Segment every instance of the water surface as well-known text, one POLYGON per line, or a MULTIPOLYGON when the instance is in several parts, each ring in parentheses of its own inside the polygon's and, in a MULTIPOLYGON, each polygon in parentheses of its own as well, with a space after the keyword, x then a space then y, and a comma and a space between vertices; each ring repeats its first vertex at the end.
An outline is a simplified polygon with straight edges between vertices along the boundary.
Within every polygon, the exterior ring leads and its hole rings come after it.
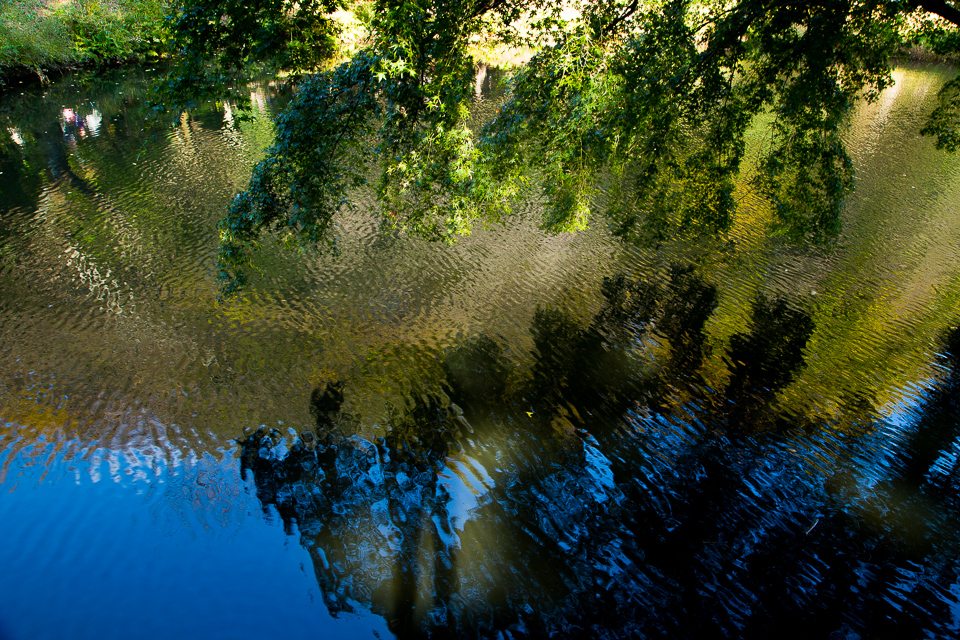
MULTIPOLYGON (((160 134, 147 128, 141 108, 155 72, 76 74, 48 87, 11 92, 0 105, 0 517, 0 635, 7 637, 330 637, 509 636, 765 636, 789 624, 818 636, 950 635, 960 627, 957 499, 960 261, 960 162, 917 135, 951 67, 898 68, 895 86, 856 114, 847 135, 858 172, 841 239, 826 248, 791 245, 767 233, 770 208, 742 181, 738 222, 728 237, 639 247, 618 243, 598 223, 579 235, 546 236, 536 228, 537 199, 531 196, 505 226, 479 230, 450 248, 383 232, 370 220, 368 195, 341 221, 342 257, 287 253, 268 237, 256 257, 261 271, 238 300, 216 302, 216 223, 271 139, 270 117, 289 99, 289 89, 268 81, 251 87, 255 118, 239 121, 230 105, 211 103, 160 134)), ((489 117, 500 98, 499 71, 478 74, 477 121, 489 117)))

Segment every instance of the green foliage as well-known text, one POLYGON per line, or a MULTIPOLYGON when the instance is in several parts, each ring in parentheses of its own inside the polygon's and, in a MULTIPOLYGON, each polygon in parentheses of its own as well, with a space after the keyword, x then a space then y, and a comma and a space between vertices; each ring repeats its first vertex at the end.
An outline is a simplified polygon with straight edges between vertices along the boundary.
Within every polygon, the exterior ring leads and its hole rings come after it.
POLYGON ((97 0, 77 1, 71 17, 75 47, 82 59, 92 59, 97 61, 135 57, 155 57, 165 50, 166 35, 164 27, 168 4, 157 0, 147 1, 116 1, 108 5, 97 0))
POLYGON ((98 62, 123 59, 157 57, 165 51, 165 16, 170 9, 167 0, 113 0, 109 2, 94 0, 77 0, 56 5, 42 0, 11 0, 0 11, 0 69, 15 67, 30 67, 38 70, 46 67, 77 62, 98 62))
POLYGON ((178 114, 183 110, 193 108, 208 99, 229 98, 243 107, 246 103, 245 93, 234 89, 249 78, 250 72, 264 62, 270 70, 301 72, 314 69, 330 58, 336 48, 337 26, 326 14, 340 7, 339 0, 193 0, 180 0, 177 15, 170 19, 171 47, 178 63, 160 88, 160 96, 153 106, 157 112, 178 114))
POLYGON ((936 148, 955 152, 960 146, 960 76, 945 84, 938 94, 940 104, 933 112, 925 127, 921 130, 922 134, 935 137, 936 148))
POLYGON ((798 237, 832 237, 838 232, 842 201, 852 186, 852 170, 841 140, 845 120, 857 98, 873 99, 890 83, 888 57, 899 45, 898 14, 877 3, 840 3, 780 5, 772 12, 761 2, 742 1, 716 18, 709 14, 699 28, 691 20, 697 8, 685 1, 673 1, 622 21, 627 33, 597 37, 585 30, 540 55, 517 77, 511 101, 486 131, 491 155, 514 172, 531 162, 543 168, 543 189, 551 211, 546 227, 560 231, 583 228, 600 167, 611 166, 634 179, 610 212, 616 233, 629 238, 647 232, 656 236, 694 229, 726 229, 734 213, 733 182, 743 158, 745 130, 755 116, 771 111, 775 116, 770 143, 760 163, 757 184, 775 206, 782 231, 798 237))
POLYGON ((468 119, 469 80, 474 66, 467 53, 467 40, 473 30, 460 2, 440 5, 422 0, 386 1, 378 2, 372 24, 377 36, 372 46, 356 53, 349 61, 306 79, 288 109, 278 118, 276 140, 263 161, 255 169, 248 189, 234 200, 220 226, 219 278, 228 294, 245 284, 250 249, 263 229, 281 230, 291 245, 303 247, 325 245, 336 251, 335 215, 349 204, 349 190, 368 184, 371 165, 382 168, 375 186, 382 205, 382 223, 436 240, 448 240, 469 230, 478 210, 472 188, 473 166, 476 156, 468 119))
POLYGON ((310 244, 325 243, 336 250, 333 216, 347 203, 347 190, 365 182, 364 167, 370 153, 362 140, 371 133, 371 121, 382 109, 374 89, 376 79, 373 72, 378 59, 359 54, 348 62, 327 73, 317 75, 304 83, 288 108, 278 117, 276 138, 265 159, 256 166, 247 191, 238 195, 230 205, 227 217, 220 223, 221 241, 219 254, 220 278, 229 293, 247 283, 244 269, 249 262, 248 249, 264 228, 286 232, 288 239, 310 244))
POLYGON ((38 68, 55 60, 71 59, 73 51, 69 27, 64 21, 51 18, 44 4, 38 0, 15 0, 5 4, 0 11, 0 69, 15 66, 25 66, 38 68))
MULTIPOLYGON (((852 165, 843 145, 844 128, 857 101, 873 101, 891 82, 889 59, 908 45, 925 42, 943 52, 957 49, 956 26, 908 2, 879 0, 788 1, 772 5, 761 0, 721 4, 683 0, 552 3, 541 0, 375 0, 356 8, 370 34, 367 45, 334 70, 322 71, 305 81, 287 112, 278 119, 278 139, 224 219, 220 277, 228 293, 244 283, 250 250, 262 230, 283 230, 297 245, 336 244, 336 214, 350 203, 350 190, 374 178, 383 224, 444 242, 469 232, 475 221, 495 221, 510 210, 512 199, 535 180, 545 204, 541 227, 549 233, 576 231, 589 226, 604 192, 602 212, 615 233, 627 239, 662 238, 678 233, 714 233, 729 228, 736 214, 735 181, 744 158, 746 129, 761 115, 773 122, 757 163, 754 186, 773 206, 778 231, 798 239, 823 240, 838 235, 844 199, 854 185, 852 165), (469 122, 471 41, 536 47, 537 55, 513 77, 508 98, 490 123, 469 122)), ((277 0, 258 0, 244 17, 231 0, 188 0, 174 29, 187 71, 170 80, 175 93, 188 85, 207 86, 255 60, 267 60, 282 68, 306 69, 292 54, 287 35, 300 7, 329 11, 340 5, 287 5, 277 0)), ((958 90, 948 86, 927 130, 947 150, 957 147, 958 90)), ((318 16, 314 28, 333 37, 337 30, 318 16)), ((327 52, 318 35, 312 50, 327 52)))
POLYGON ((900 34, 905 43, 919 48, 927 54, 947 58, 956 58, 956 53, 960 48, 960 31, 956 30, 956 25, 932 13, 914 12, 903 21, 900 27, 900 34))

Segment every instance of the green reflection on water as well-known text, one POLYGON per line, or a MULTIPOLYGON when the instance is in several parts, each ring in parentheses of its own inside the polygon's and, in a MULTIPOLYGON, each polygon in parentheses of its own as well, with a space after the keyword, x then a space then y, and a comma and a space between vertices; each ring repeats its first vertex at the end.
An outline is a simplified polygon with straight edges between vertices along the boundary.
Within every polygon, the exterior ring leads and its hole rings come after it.
MULTIPOLYGON (((260 249, 261 276, 241 298, 218 306, 212 273, 219 217, 271 140, 270 116, 284 103, 286 93, 266 83, 252 87, 254 119, 239 122, 226 104, 210 104, 166 131, 151 133, 139 107, 150 88, 151 74, 76 75, 5 102, 1 110, 4 193, 0 273, 4 422, 91 440, 135 431, 145 422, 178 427, 177 436, 192 447, 207 447, 259 423, 299 429, 310 424, 309 396, 321 380, 346 380, 346 402, 366 436, 379 432, 392 407, 415 389, 435 389, 444 375, 441 355, 464 337, 488 336, 504 349, 513 369, 510 386, 536 379, 536 336, 530 332, 538 309, 554 308, 585 326, 601 310, 603 277, 625 272, 630 280, 669 290, 673 265, 686 264, 716 293, 715 308, 702 325, 702 354, 687 364, 703 388, 724 389, 734 374, 726 357, 734 336, 748 334, 756 300, 789 296, 791 306, 811 317, 814 328, 803 351, 805 365, 768 401, 812 424, 884 409, 931 375, 931 356, 944 329, 954 323, 958 300, 958 162, 916 134, 938 86, 955 70, 922 66, 897 70, 897 85, 855 116, 848 136, 857 164, 857 190, 845 216, 846 232, 834 247, 792 246, 766 232, 770 212, 749 188, 749 176, 740 184, 741 214, 730 236, 696 245, 680 238, 653 249, 618 244, 599 227, 575 236, 544 237, 522 213, 537 206, 529 202, 506 227, 481 230, 452 248, 381 234, 362 213, 368 201, 341 221, 344 256, 292 255, 268 238, 260 249)), ((671 343, 685 338, 664 328, 642 344, 644 367, 670 368, 671 343)), ((663 388, 656 403, 682 405, 690 395, 682 388, 663 388)), ((477 102, 477 118, 488 117, 497 103, 494 95, 477 102)))

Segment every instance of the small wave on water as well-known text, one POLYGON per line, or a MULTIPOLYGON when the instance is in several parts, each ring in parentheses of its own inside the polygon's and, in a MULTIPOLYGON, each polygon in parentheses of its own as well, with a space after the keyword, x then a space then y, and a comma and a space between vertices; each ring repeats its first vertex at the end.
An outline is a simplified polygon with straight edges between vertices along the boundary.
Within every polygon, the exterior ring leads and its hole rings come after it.
MULTIPOLYGON (((658 247, 623 244, 597 223, 579 235, 544 236, 537 226, 538 200, 533 192, 505 225, 479 230, 450 248, 386 232, 369 219, 374 203, 364 191, 340 221, 342 257, 288 252, 267 236, 255 256, 260 270, 240 297, 221 303, 215 297, 216 222, 272 139, 270 119, 287 101, 289 90, 269 81, 250 87, 255 118, 241 122, 230 105, 209 103, 155 135, 139 110, 151 75, 79 74, 0 106, 0 509, 0 638, 202 637, 769 637, 789 627, 814 637, 952 636, 959 632, 957 364, 960 297, 960 165, 918 140, 912 128, 951 70, 926 67, 899 69, 895 91, 857 114, 846 136, 860 176, 840 240, 828 247, 791 246, 768 233, 769 207, 745 182, 737 187, 741 210, 729 235, 714 239, 665 238, 658 247)), ((479 81, 478 122, 497 106, 497 70, 488 69, 479 81)))
MULTIPOLYGON (((371 610, 383 616, 397 637, 484 636, 500 631, 515 637, 765 636, 782 628, 784 620, 812 635, 854 634, 943 635, 957 631, 958 598, 956 469, 960 411, 956 404, 957 359, 950 355, 951 375, 923 393, 922 402, 885 419, 865 437, 826 429, 744 431, 736 412, 723 413, 710 398, 641 416, 628 409, 620 429, 603 429, 603 400, 592 418, 574 417, 557 406, 539 405, 539 417, 497 419, 476 410, 478 398, 449 377, 451 405, 430 395, 416 396, 392 417, 387 437, 374 440, 342 435, 353 418, 342 413, 343 386, 333 382, 313 394, 317 429, 303 432, 289 447, 278 432, 260 429, 241 440, 241 467, 251 473, 263 508, 277 511, 286 527, 310 553, 329 611, 371 610), (555 430, 563 422, 571 427, 567 438, 555 430)), ((484 409, 507 413, 518 397, 500 403, 486 395, 484 409)), ((960 353, 960 332, 953 333, 950 348, 960 353)))
POLYGON ((159 453, 151 446, 114 448, 77 442, 44 442, 41 437, 28 446, 12 447, 4 438, 0 487, 0 536, 7 542, 0 551, 0 562, 5 568, 0 581, 0 636, 12 640, 36 638, 210 637, 255 638, 279 634, 292 638, 314 638, 318 632, 329 638, 388 637, 389 632, 377 617, 359 614, 332 619, 321 600, 306 551, 287 543, 282 529, 262 517, 254 490, 239 478, 236 447, 201 453, 191 451, 159 453))

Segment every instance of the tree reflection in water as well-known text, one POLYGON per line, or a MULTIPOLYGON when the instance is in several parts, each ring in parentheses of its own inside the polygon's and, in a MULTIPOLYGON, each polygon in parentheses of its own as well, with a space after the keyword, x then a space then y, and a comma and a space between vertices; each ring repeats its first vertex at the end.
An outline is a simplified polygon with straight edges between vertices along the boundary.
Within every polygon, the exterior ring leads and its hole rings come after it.
MULTIPOLYGON (((334 380, 315 390, 311 402, 318 426, 286 450, 277 433, 261 430, 242 441, 242 467, 251 471, 265 511, 276 510, 291 534, 295 526, 312 559, 325 602, 332 613, 367 607, 384 616, 399 637, 508 637, 765 636, 786 625, 820 638, 832 633, 908 637, 947 630, 953 622, 950 589, 958 582, 956 445, 960 432, 960 330, 945 339, 944 379, 929 396, 912 434, 889 456, 876 422, 857 437, 843 435, 826 423, 811 431, 802 419, 778 414, 775 397, 804 365, 804 348, 814 328, 810 315, 787 299, 755 298, 749 332, 733 335, 725 355, 729 373, 725 390, 705 393, 700 370, 710 352, 702 329, 717 305, 717 291, 688 268, 674 268, 663 285, 616 276, 603 282, 604 305, 586 326, 558 309, 537 309, 532 325, 535 365, 525 374, 495 339, 480 336, 446 352, 442 390, 416 392, 390 416, 386 437, 371 441, 357 437, 355 419, 343 412, 343 384, 334 380)), ((859 416, 875 413, 854 401, 859 416)))

